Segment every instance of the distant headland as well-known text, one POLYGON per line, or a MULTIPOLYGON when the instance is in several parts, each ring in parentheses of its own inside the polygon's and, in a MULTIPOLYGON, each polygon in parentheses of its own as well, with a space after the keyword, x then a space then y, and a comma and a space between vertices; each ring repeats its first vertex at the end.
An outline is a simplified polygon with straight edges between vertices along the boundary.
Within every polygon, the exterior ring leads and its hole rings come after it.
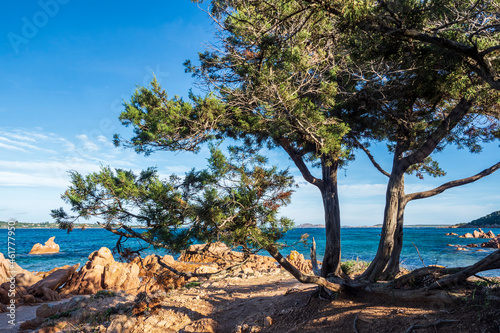
POLYGON ((485 228, 500 228, 500 211, 496 211, 489 214, 487 215, 467 223, 463 223, 457 224, 451 227, 458 228, 474 228, 478 227, 485 228))
MULTIPOLYGON (((15 227, 19 229, 59 229, 59 224, 54 222, 50 223, 51 222, 16 222, 15 227)), ((75 224, 75 229, 80 229, 85 230, 83 229, 101 228, 100 224, 94 223, 81 223, 79 224, 75 224)), ((13 225, 9 225, 7 221, 0 221, 0 229, 5 229, 13 225)), ((133 228, 145 228, 142 226, 130 226, 133 228)))
POLYGON ((307 223, 303 224, 300 224, 295 226, 295 228, 325 228, 325 225, 323 224, 314 224, 307 223))

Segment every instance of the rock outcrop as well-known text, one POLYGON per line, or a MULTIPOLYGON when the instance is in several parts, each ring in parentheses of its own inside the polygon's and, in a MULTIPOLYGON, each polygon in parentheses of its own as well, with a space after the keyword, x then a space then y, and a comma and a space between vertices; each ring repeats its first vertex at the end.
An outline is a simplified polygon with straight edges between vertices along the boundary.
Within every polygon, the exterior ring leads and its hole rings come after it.
POLYGON ((142 259, 140 258, 135 258, 132 262, 132 264, 136 264, 139 268, 139 277, 142 278, 140 292, 145 292, 150 293, 159 290, 167 291, 171 289, 175 289, 180 288, 186 284, 190 279, 177 275, 171 271, 163 267, 159 263, 159 259, 165 264, 179 271, 186 272, 191 272, 195 271, 199 265, 184 263, 175 261, 173 257, 169 255, 166 255, 162 257, 158 257, 153 254, 142 259))
POLYGON ((312 273, 312 264, 310 260, 306 260, 303 255, 294 250, 287 256, 287 260, 293 265, 297 268, 304 273, 308 274, 312 273))
POLYGON ((485 238, 495 238, 496 236, 491 229, 487 234, 487 237, 485 238))
MULTIPOLYGON (((148 294, 176 289, 197 278, 180 276, 168 269, 166 265, 180 272, 207 273, 213 273, 231 268, 230 273, 241 277, 264 273, 275 273, 280 271, 279 267, 273 258, 253 254, 246 256, 242 253, 233 251, 221 242, 208 245, 193 245, 177 260, 168 255, 163 256, 151 255, 144 258, 137 258, 129 263, 120 263, 115 261, 110 250, 104 247, 90 255, 86 264, 78 271, 79 265, 59 267, 47 272, 41 272, 36 275, 12 263, 0 253, 0 303, 9 304, 10 300, 8 292, 15 287, 15 299, 18 304, 26 304, 60 300, 67 295, 82 295, 95 294, 103 290, 111 292, 123 292, 134 295, 144 292, 148 294), (12 279, 11 269, 16 272, 15 279, 12 279)), ((310 272, 311 266, 310 261, 304 259, 303 255, 293 252, 288 258, 296 267, 305 272, 310 272)), ((202 323, 193 323, 197 328, 202 323)))
POLYGON ((73 274, 72 278, 67 282, 62 291, 65 294, 74 294, 78 295, 87 294, 94 294, 101 290, 112 290, 116 291, 121 290, 132 293, 136 292, 140 284, 139 275, 139 267, 134 263, 129 264, 125 263, 119 263, 115 261, 111 252, 108 248, 103 247, 99 250, 94 252, 88 257, 89 261, 77 273, 73 274))
POLYGON ((0 252, 0 274, 3 278, 0 288, 0 304, 11 304, 12 294, 17 304, 29 304, 38 303, 46 301, 51 301, 62 300, 59 294, 60 288, 72 277, 79 265, 67 266, 52 270, 51 273, 43 278, 23 269, 17 265, 13 265, 14 269, 11 274, 10 267, 11 262, 5 258, 0 252))
POLYGON ((500 248, 500 236, 494 238, 487 242, 481 244, 481 247, 492 248, 496 248, 496 249, 500 248))
POLYGON ((446 236, 458 236, 458 234, 457 233, 449 232, 450 233, 445 233, 446 236))
POLYGON ((1 252, 0 255, 0 285, 8 281, 15 276, 17 281, 17 275, 22 274, 23 278, 23 286, 26 285, 25 281, 34 281, 33 283, 37 282, 39 279, 32 273, 26 270, 21 268, 17 263, 6 258, 4 256, 1 252))
POLYGON ((29 254, 47 254, 58 253, 60 249, 59 245, 54 242, 55 236, 51 237, 50 237, 48 241, 43 245, 39 243, 35 244, 32 248, 29 254))
POLYGON ((32 285, 27 289, 29 293, 35 296, 41 296, 49 294, 45 289, 56 291, 70 280, 75 273, 79 266, 79 264, 72 266, 68 265, 55 270, 51 271, 51 273, 43 279, 32 285))
POLYGON ((491 230, 487 233, 486 233, 479 228, 478 230, 474 230, 473 233, 467 233, 461 236, 458 237, 462 238, 494 238, 496 237, 494 233, 491 230))
MULTIPOLYGON (((195 272, 204 273, 213 273, 213 272, 228 268, 230 266, 241 264, 245 257, 244 253, 233 251, 223 243, 218 242, 207 245, 201 244, 191 245, 179 259, 181 261, 195 263, 209 264, 205 266, 199 266, 195 272)), ((246 262, 234 270, 238 273, 246 275, 264 271, 274 270, 278 268, 276 261, 272 258, 258 255, 250 254, 246 262)))

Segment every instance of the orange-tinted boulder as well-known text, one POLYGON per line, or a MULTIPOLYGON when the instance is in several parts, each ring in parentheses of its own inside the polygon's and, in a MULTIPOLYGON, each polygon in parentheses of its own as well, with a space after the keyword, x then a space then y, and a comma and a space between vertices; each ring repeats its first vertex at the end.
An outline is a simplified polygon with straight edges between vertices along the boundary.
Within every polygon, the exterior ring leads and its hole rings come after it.
POLYGON ((55 236, 51 237, 50 237, 48 241, 43 245, 39 243, 35 244, 29 253, 30 254, 45 254, 58 253, 60 248, 59 249, 59 245, 54 242, 55 236))

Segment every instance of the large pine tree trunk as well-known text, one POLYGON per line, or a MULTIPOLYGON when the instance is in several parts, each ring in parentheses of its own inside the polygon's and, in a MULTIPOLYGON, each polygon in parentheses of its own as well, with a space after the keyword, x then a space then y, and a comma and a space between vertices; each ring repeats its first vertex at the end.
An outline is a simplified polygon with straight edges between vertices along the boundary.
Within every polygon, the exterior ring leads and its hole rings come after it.
MULTIPOLYGON (((397 224, 396 229, 394 235, 394 246, 387 265, 385 269, 379 279, 385 280, 389 280, 395 278, 400 271, 400 256, 403 246, 403 234, 404 214, 406 203, 405 199, 400 197, 400 201, 398 207, 397 224)), ((401 194, 404 196, 404 193, 401 194)))
POLYGON ((321 273, 322 277, 327 277, 329 275, 341 276, 341 254, 340 223, 340 211, 337 184, 337 179, 338 163, 323 160, 322 163, 323 179, 324 185, 321 189, 325 215, 326 243, 321 273))
POLYGON ((399 268, 399 254, 402 247, 402 212, 405 210, 400 210, 400 202, 404 195, 404 175, 405 169, 401 168, 399 164, 395 163, 394 167, 389 180, 386 195, 386 204, 384 212, 384 218, 380 241, 376 256, 361 278, 367 279, 370 281, 377 281, 381 278, 391 258, 393 262, 391 265, 396 266, 396 260, 399 268), (398 225, 398 221, 401 221, 401 225, 398 225))

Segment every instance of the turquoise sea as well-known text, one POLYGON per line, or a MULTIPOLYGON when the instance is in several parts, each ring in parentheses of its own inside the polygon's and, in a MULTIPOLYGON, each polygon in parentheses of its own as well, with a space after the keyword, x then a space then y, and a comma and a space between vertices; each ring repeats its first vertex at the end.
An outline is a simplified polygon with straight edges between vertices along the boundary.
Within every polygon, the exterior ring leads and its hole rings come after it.
MULTIPOLYGON (((103 229, 88 229, 84 230, 76 229, 69 234, 65 231, 56 229, 16 229, 15 241, 16 261, 23 268, 32 271, 46 271, 63 265, 80 263, 82 265, 86 262, 90 253, 104 246, 113 249, 118 237, 103 229), (60 253, 48 255, 28 255, 29 251, 35 243, 45 243, 51 236, 55 236, 55 242, 60 245, 60 253)), ((452 231, 459 234, 463 234, 475 230, 466 228, 452 229, 429 227, 406 227, 404 234, 404 247, 401 257, 402 265, 407 268, 412 269, 423 266, 418 253, 419 251, 425 265, 441 265, 449 267, 453 267, 470 265, 494 251, 493 249, 471 248, 467 251, 457 251, 455 247, 446 246, 448 244, 465 245, 473 243, 480 244, 486 239, 466 239, 455 236, 445 236, 445 233, 452 231)), ((342 228, 342 260, 355 259, 371 261, 376 252, 381 228, 342 228)), ((283 241, 289 244, 296 243, 304 233, 309 235, 309 243, 313 236, 317 243, 318 260, 321 260, 324 251, 325 237, 324 228, 297 228, 287 233, 283 241)), ((309 248, 301 244, 297 244, 286 248, 282 252, 286 255, 292 250, 296 250, 309 259, 309 248)), ((7 229, 0 229, 0 251, 5 255, 7 251, 7 229)), ((484 276, 500 276, 500 270, 485 272, 484 276)), ((164 250, 156 250, 152 249, 145 250, 145 254, 157 253, 166 254, 164 250)), ((134 247, 140 245, 134 240, 128 240, 129 246, 134 247)), ((500 228, 492 229, 495 234, 500 234, 500 228)), ((485 233, 491 229, 484 229, 485 233)))

